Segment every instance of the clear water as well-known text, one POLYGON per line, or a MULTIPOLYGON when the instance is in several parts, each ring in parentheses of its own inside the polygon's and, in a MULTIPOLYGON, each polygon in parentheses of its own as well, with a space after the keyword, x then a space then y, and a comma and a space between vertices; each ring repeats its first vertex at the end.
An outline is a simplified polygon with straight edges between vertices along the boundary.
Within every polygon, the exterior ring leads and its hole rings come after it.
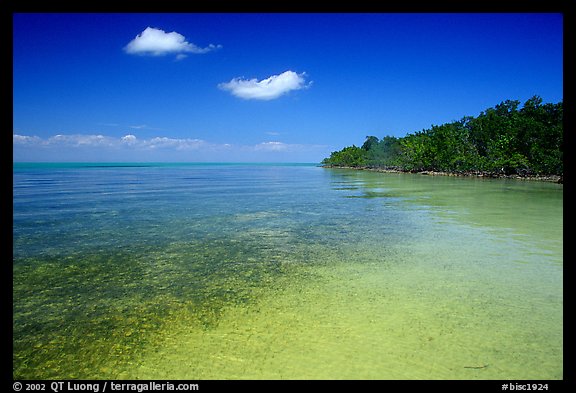
POLYGON ((59 379, 563 379, 563 188, 559 184, 505 180, 489 180, 325 169, 307 165, 158 164, 15 164, 13 172, 13 378, 59 379))

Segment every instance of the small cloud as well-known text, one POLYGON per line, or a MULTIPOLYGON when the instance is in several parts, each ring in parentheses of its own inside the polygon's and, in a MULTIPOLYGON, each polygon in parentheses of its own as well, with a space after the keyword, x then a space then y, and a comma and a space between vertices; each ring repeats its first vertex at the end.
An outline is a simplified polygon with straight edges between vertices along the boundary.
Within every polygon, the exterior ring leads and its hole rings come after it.
POLYGON ((136 143, 137 139, 135 135, 129 134, 121 138, 121 141, 130 145, 136 143))
POLYGON ((275 141, 271 141, 269 142, 263 142, 255 146, 255 150, 277 151, 284 151, 288 150, 291 146, 291 145, 280 142, 275 141))
POLYGON ((148 140, 143 141, 142 146, 145 148, 153 149, 157 149, 172 148, 178 150, 197 150, 206 145, 205 141, 199 139, 181 138, 155 137, 148 140))
POLYGON ((42 140, 38 137, 34 136, 27 136, 15 134, 13 134, 13 144, 26 144, 41 143, 42 140))
POLYGON ((293 154, 311 152, 323 150, 327 147, 323 145, 305 144, 297 144, 287 143, 276 141, 268 141, 259 143, 250 147, 251 150, 257 152, 266 152, 275 153, 280 152, 293 154))
POLYGON ((177 54, 176 60, 179 60, 185 57, 187 53, 200 54, 206 53, 223 47, 220 45, 215 45, 211 44, 204 48, 199 47, 193 43, 187 42, 184 36, 176 32, 172 32, 168 33, 163 30, 151 27, 147 27, 144 31, 139 34, 124 47, 124 51, 129 54, 141 55, 158 56, 169 54, 177 54))
POLYGON ((278 75, 274 75, 260 81, 253 79, 248 80, 240 78, 235 78, 226 83, 220 83, 218 86, 220 89, 230 91, 233 96, 245 99, 270 100, 275 99, 293 90, 298 90, 306 88, 310 86, 311 82, 307 84, 305 82, 305 73, 299 74, 290 70, 278 75))
POLYGON ((78 147, 83 146, 110 146, 114 145, 114 140, 113 138, 101 135, 88 135, 82 134, 64 135, 58 134, 47 139, 44 143, 48 145, 65 145, 78 147))
POLYGON ((161 129, 156 127, 152 127, 146 124, 141 124, 137 125, 132 125, 126 126, 129 128, 135 130, 149 130, 160 131, 164 131, 161 129))

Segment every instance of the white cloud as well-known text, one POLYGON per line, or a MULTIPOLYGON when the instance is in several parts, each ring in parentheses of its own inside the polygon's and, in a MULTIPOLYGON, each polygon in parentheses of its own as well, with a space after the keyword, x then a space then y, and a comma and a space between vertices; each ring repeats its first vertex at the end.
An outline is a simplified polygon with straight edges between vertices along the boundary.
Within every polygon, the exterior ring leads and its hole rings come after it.
POLYGON ((199 139, 159 137, 155 137, 148 140, 143 141, 142 144, 143 147, 151 149, 173 148, 177 150, 194 150, 198 149, 207 145, 205 141, 199 139))
POLYGON ((13 134, 13 145, 15 161, 36 161, 40 160, 53 161, 81 161, 86 160, 91 161, 106 160, 119 161, 125 160, 132 161, 195 161, 273 161, 282 160, 306 162, 311 162, 321 159, 329 153, 329 147, 321 145, 284 143, 279 141, 266 141, 254 144, 244 144, 212 143, 201 139, 189 138, 174 138, 163 136, 159 136, 148 138, 140 138, 128 132, 123 136, 116 137, 97 134, 61 134, 43 138, 18 134, 13 134))
POLYGON ((40 143, 41 141, 42 140, 38 137, 34 136, 22 136, 24 135, 13 134, 13 144, 29 144, 40 143))
POLYGON ((287 143, 276 141, 269 141, 256 144, 249 147, 252 150, 256 152, 277 152, 296 153, 300 153, 317 151, 328 148, 326 145, 304 144, 299 144, 287 143))
POLYGON ((127 144, 131 145, 136 143, 137 141, 137 137, 131 134, 128 134, 121 138, 121 141, 127 144))
POLYGON ((240 78, 235 78, 226 83, 220 83, 218 86, 220 89, 230 91, 233 96, 245 99, 270 100, 275 99, 293 90, 298 90, 309 87, 311 83, 305 84, 305 73, 300 74, 289 70, 279 75, 274 75, 260 81, 253 79, 248 80, 240 78))
POLYGON ((184 36, 176 32, 172 32, 168 33, 160 29, 149 27, 139 34, 124 47, 125 52, 129 54, 160 56, 168 54, 177 54, 177 61, 185 57, 186 53, 201 54, 206 53, 221 48, 221 45, 215 45, 211 44, 204 48, 199 47, 193 43, 187 42, 184 36))
POLYGON ((269 142, 263 142, 254 146, 255 150, 277 151, 285 151, 297 145, 292 145, 286 144, 282 142, 271 141, 269 142))
POLYGON ((134 134, 128 134, 119 138, 101 135, 85 134, 56 135, 43 139, 38 137, 13 134, 13 144, 18 145, 35 145, 47 147, 66 147, 71 148, 94 147, 100 147, 117 148, 124 147, 137 148, 141 150, 150 150, 155 149, 170 148, 178 150, 193 150, 201 147, 214 146, 200 139, 182 138, 154 137, 149 139, 138 139, 134 134))
POLYGON ((114 138, 101 135, 80 134, 66 135, 59 135, 61 134, 50 137, 42 144, 49 145, 54 145, 54 144, 80 147, 81 146, 113 146, 115 142, 114 138))

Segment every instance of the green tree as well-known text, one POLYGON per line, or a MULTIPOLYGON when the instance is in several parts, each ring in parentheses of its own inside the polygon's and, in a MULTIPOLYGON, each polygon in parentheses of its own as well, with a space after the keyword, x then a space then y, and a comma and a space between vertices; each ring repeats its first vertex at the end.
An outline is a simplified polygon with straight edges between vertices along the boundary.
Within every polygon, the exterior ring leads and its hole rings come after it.
POLYGON ((563 102, 544 104, 540 96, 533 96, 519 109, 520 102, 515 100, 507 100, 480 113, 477 117, 467 116, 458 121, 443 124, 398 138, 389 136, 379 139, 374 136, 367 136, 361 148, 351 146, 334 153, 322 162, 327 165, 352 166, 395 167, 410 171, 436 170, 447 171, 478 171, 505 174, 563 174, 563 102))
POLYGON ((324 160, 321 164, 328 165, 336 166, 353 167, 360 167, 366 165, 366 152, 364 149, 351 145, 353 146, 346 147, 340 151, 332 152, 330 157, 324 160))
POLYGON ((435 152, 431 140, 431 136, 429 130, 424 130, 413 134, 409 134, 400 141, 402 152, 400 160, 402 168, 411 171, 416 171, 431 170, 435 152))
POLYGON ((388 167, 396 167, 400 165, 399 161, 401 154, 401 150, 400 139, 396 137, 392 136, 386 136, 380 140, 380 141, 371 151, 371 156, 373 163, 373 165, 377 166, 388 167))
POLYGON ((361 148, 366 151, 370 151, 374 146, 378 145, 379 141, 379 140, 377 137, 373 136, 367 136, 366 139, 361 148))

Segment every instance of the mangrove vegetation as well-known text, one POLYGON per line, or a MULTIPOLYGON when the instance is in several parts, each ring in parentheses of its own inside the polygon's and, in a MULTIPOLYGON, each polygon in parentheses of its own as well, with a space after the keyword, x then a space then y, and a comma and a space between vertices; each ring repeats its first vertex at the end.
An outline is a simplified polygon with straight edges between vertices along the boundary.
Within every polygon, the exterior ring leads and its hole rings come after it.
POLYGON ((416 172, 433 171, 466 174, 472 173, 498 176, 505 175, 530 176, 563 175, 563 103, 546 103, 537 95, 526 101, 521 109, 519 100, 507 100, 482 112, 477 117, 467 116, 460 120, 440 125, 432 125, 429 129, 407 134, 403 137, 385 136, 381 139, 369 135, 360 147, 353 145, 334 152, 322 161, 323 166, 392 169, 402 171, 416 172))

